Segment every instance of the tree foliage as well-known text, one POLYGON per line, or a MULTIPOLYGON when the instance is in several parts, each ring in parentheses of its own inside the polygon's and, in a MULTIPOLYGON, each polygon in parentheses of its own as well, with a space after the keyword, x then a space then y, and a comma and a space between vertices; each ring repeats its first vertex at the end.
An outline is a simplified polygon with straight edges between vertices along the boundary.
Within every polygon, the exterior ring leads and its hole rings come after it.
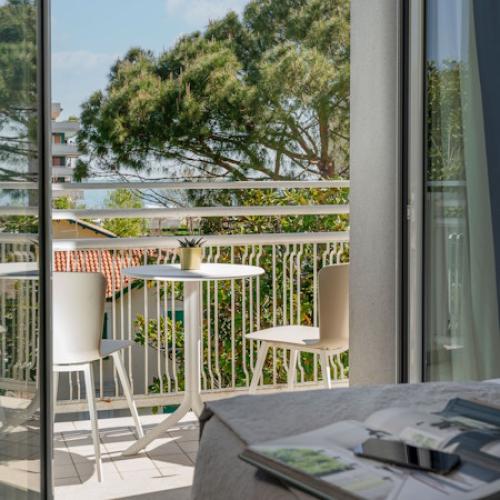
POLYGON ((444 180, 460 180, 464 178, 464 143, 463 120, 463 108, 462 103, 464 99, 462 84, 467 69, 462 63, 450 60, 439 66, 433 62, 429 63, 427 69, 427 109, 428 131, 428 158, 427 171, 428 179, 433 181, 444 180))
MULTIPOLYGON (((106 229, 121 237, 136 237, 143 236, 147 230, 147 225, 145 219, 141 218, 120 218, 105 220, 102 225, 106 229)), ((124 209, 143 208, 143 202, 134 192, 127 189, 117 189, 110 194, 105 202, 106 208, 120 208, 124 209)))
POLYGON ((181 38, 174 47, 156 56, 148 50, 133 48, 111 68, 107 89, 94 93, 83 106, 79 145, 89 158, 89 163, 111 171, 126 168, 145 172, 153 160, 162 162, 165 177, 179 177, 179 164, 187 178, 223 178, 237 180, 260 178, 276 179, 327 178, 346 173, 348 162, 349 98, 349 0, 253 0, 248 3, 241 18, 231 12, 222 19, 211 22, 204 32, 195 32, 181 38))
POLYGON ((67 210, 77 208, 77 206, 73 199, 72 199, 70 195, 65 195, 60 197, 52 199, 52 205, 54 209, 67 210))
MULTIPOLYGON (((251 289, 240 282, 203 285, 203 300, 208 300, 207 287, 213 299, 217 296, 219 314, 210 313, 205 301, 203 323, 203 369, 207 387, 216 389, 230 386, 233 382, 238 387, 244 387, 249 381, 250 367, 256 356, 256 345, 244 340, 243 332, 253 331, 283 324, 301 324, 311 326, 315 324, 315 274, 322 266, 334 261, 346 262, 349 258, 349 244, 281 244, 261 245, 226 247, 207 249, 204 260, 211 261, 217 253, 217 263, 242 262, 256 264, 267 270, 254 285, 260 288, 260 303, 253 302, 254 311, 250 313, 251 289), (295 284, 300 275, 300 291, 295 284), (246 298, 245 306, 242 298, 244 294, 246 298), (219 337, 213 338, 216 330, 219 337)), ((348 215, 330 215, 328 216, 248 217, 232 220, 225 218, 212 218, 202 221, 200 234, 249 234, 278 232, 289 233, 325 231, 345 231, 348 227, 348 215)), ((148 345, 155 350, 168 350, 172 364, 175 350, 179 388, 183 389, 184 322, 161 316, 157 318, 148 318, 148 328, 143 315, 138 315, 135 321, 135 341, 141 345, 148 345)), ((312 200, 327 204, 342 204, 348 201, 348 189, 292 190, 282 192, 257 190, 246 190, 242 203, 250 205, 306 204, 312 200)), ((273 371, 273 359, 269 354, 264 369, 264 379, 267 384, 271 382, 284 383, 287 379, 287 356, 282 350, 278 350, 273 371)), ((312 381, 318 368, 315 357, 309 354, 301 354, 302 372, 306 381, 312 381)), ((152 392, 167 391, 169 384, 173 391, 174 382, 165 375, 161 378, 155 377, 148 389, 152 392)), ((346 352, 334 360, 339 376, 348 376, 350 355, 346 352)), ((183 301, 182 284, 174 284, 175 299, 183 301)), ((158 263, 158 255, 150 255, 150 263, 158 263)), ((158 286, 158 293, 163 297, 165 290, 158 286)), ((171 255, 164 257, 170 263, 171 255)))
POLYGON ((2 163, 0 170, 0 176, 7 179, 22 172, 15 165, 21 161, 26 171, 26 158, 31 159, 36 156, 36 133, 37 125, 36 114, 37 90, 36 83, 37 79, 36 22, 36 10, 32 0, 9 0, 0 7, 0 159, 2 163))

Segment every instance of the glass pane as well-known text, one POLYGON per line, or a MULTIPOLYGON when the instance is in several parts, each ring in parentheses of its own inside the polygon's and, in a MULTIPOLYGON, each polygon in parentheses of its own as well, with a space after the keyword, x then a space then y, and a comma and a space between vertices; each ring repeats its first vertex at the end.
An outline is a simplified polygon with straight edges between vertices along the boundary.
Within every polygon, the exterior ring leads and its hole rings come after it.
POLYGON ((36 33, 37 6, 35 0, 9 0, 0 2, 0 441, 0 498, 38 498, 40 494, 40 452, 39 401, 37 386, 39 364, 37 359, 38 339, 38 205, 36 184, 28 184, 38 180, 37 129, 37 66, 36 33))
POLYGON ((431 380, 455 380, 484 379, 500 376, 500 365, 497 360, 500 352, 500 338, 498 312, 498 287, 500 256, 500 204, 494 194, 500 183, 498 168, 500 157, 498 134, 500 130, 500 74, 498 68, 498 54, 500 50, 500 10, 498 2, 462 0, 427 0, 427 148, 425 216, 425 325, 426 379, 431 380))

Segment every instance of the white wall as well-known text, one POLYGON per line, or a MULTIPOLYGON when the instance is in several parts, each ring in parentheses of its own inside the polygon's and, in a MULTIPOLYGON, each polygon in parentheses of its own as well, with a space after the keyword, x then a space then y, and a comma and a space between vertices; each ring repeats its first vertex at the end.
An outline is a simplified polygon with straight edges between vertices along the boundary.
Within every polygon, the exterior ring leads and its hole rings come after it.
POLYGON ((400 135, 399 114, 399 23, 398 0, 352 0, 351 9, 351 173, 351 234, 350 254, 351 258, 350 307, 350 385, 392 383, 397 381, 398 284, 400 210, 399 205, 399 139, 400 135))

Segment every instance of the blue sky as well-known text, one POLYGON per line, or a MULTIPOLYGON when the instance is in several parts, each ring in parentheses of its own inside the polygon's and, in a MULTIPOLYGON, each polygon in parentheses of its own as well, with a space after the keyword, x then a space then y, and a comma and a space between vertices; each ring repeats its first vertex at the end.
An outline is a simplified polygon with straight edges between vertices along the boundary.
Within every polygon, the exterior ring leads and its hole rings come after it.
POLYGON ((428 57, 438 62, 450 59, 459 60, 467 56, 467 37, 471 13, 468 4, 455 0, 433 0, 428 3, 428 21, 427 44, 428 57))
POLYGON ((93 91, 105 87, 110 66, 132 46, 140 46, 158 53, 172 45, 180 35, 204 28, 210 19, 217 19, 231 10, 241 13, 248 0, 52 0, 52 87, 53 101, 62 103, 63 110, 62 118, 79 114, 79 106, 93 91))

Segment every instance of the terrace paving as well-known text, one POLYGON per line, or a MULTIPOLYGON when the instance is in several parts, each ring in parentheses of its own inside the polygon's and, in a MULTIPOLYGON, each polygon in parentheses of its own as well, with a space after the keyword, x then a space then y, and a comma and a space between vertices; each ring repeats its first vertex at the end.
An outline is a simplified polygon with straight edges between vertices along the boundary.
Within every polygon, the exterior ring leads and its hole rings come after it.
MULTIPOLYGON (((90 435, 90 421, 73 421, 56 423, 54 440, 55 456, 54 471, 56 499, 88 500, 117 499, 121 498, 178 500, 189 499, 198 447, 198 422, 194 414, 190 413, 163 437, 154 441, 139 455, 128 457, 121 456, 121 452, 135 441, 133 422, 130 417, 99 419, 103 472, 103 481, 99 483, 96 476, 93 446, 90 435)), ((145 431, 163 419, 165 415, 142 416, 145 431)))

